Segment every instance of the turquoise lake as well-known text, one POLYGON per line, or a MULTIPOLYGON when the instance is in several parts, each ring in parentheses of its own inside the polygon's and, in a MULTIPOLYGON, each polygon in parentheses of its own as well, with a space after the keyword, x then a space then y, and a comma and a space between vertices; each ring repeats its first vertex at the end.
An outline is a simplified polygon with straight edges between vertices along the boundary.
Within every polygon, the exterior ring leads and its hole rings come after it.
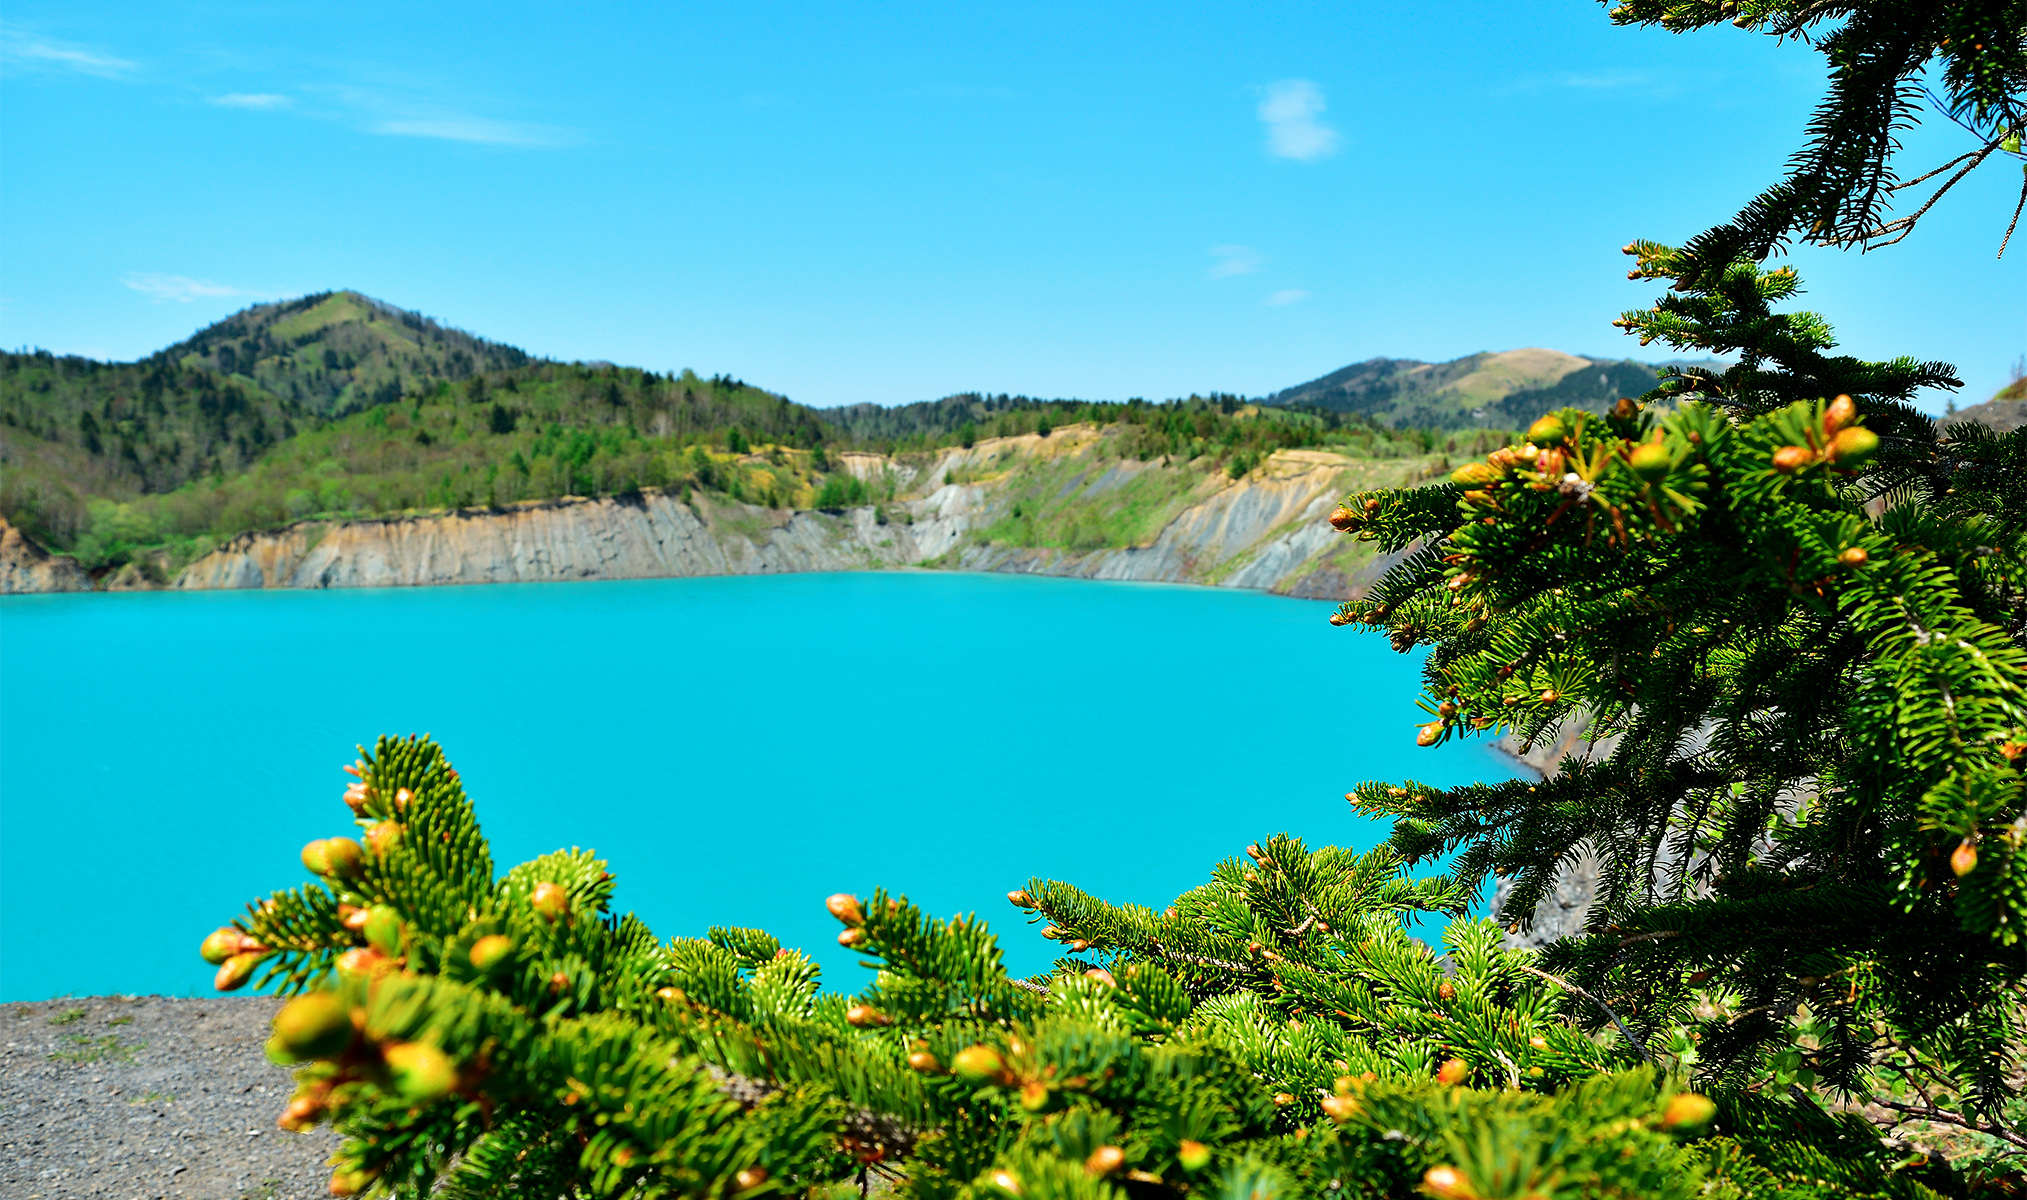
POLYGON ((854 991, 868 980, 822 905, 828 893, 888 887, 945 916, 975 910, 992 923, 1015 971, 1044 969, 1054 950, 1003 898, 1034 875, 1066 879, 1110 900, 1162 905, 1251 841, 1284 830, 1316 844, 1375 845, 1386 830, 1354 815, 1342 795, 1360 780, 1414 777, 1440 786, 1513 775, 1511 765, 1479 742, 1416 749, 1418 664, 1378 638, 1328 626, 1331 605, 1228 590, 965 574, 860 573, 390 590, 59 595, 0 599, 0 1000, 106 993, 209 994, 198 941, 256 897, 306 880, 296 854, 308 839, 353 833, 340 767, 380 733, 433 733, 460 771, 501 868, 561 846, 596 848, 618 876, 616 907, 639 912, 661 936, 702 935, 710 925, 757 925, 822 961, 828 988, 854 991))

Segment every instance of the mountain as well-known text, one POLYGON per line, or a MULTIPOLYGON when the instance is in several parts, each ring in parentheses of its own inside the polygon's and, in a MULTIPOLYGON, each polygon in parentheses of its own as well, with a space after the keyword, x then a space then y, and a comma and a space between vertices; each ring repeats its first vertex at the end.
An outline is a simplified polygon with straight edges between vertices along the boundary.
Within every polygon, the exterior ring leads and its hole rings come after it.
POLYGON ((464 334, 356 293, 335 292, 246 310, 137 363, 104 363, 40 352, 0 355, 0 517, 31 541, 99 572, 143 565, 163 577, 229 537, 313 518, 347 520, 585 497, 637 498, 647 491, 712 493, 770 510, 847 507, 884 496, 882 478, 859 478, 832 455, 847 450, 918 453, 992 438, 1039 437, 1077 422, 1116 429, 1108 452, 1240 478, 1278 450, 1333 447, 1360 455, 1399 456, 1398 439, 1364 421, 1246 405, 1235 397, 1130 404, 968 397, 903 408, 824 413, 728 376, 667 375, 604 363, 558 363, 464 334))
POLYGON ((741 435, 815 446, 832 434, 812 410, 728 377, 670 376, 597 364, 559 364, 461 332, 355 292, 336 291, 249 308, 134 363, 109 363, 45 352, 0 353, 0 516, 43 546, 95 556, 93 545, 153 543, 275 523, 334 501, 405 506, 472 502, 493 489, 468 482, 472 472, 499 471, 542 430, 557 489, 620 487, 639 475, 643 438, 741 435), (473 435, 501 437, 488 451, 466 444, 473 435), (80 543, 110 521, 113 531, 80 543))
POLYGON ((520 349, 482 339, 352 291, 335 291, 245 309, 150 357, 233 376, 318 414, 351 412, 483 372, 509 370, 529 365, 533 359, 520 349))
POLYGON ((354 292, 337 291, 247 309, 136 363, 105 363, 41 352, 0 355, 0 517, 33 542, 100 573, 141 566, 163 579, 232 537, 310 520, 345 522, 583 498, 707 494, 770 511, 835 510, 892 498, 892 478, 855 471, 867 452, 899 459, 1025 437, 1053 446, 1051 431, 1075 426, 1103 432, 1094 456, 1240 481, 1278 454, 1320 452, 1363 461, 1447 453, 1453 440, 1483 454, 1491 430, 1525 424, 1538 410, 1644 390, 1653 369, 1537 350, 1479 355, 1444 365, 1377 359, 1281 394, 1265 406, 1227 395, 1123 403, 966 394, 914 405, 817 410, 727 376, 667 375, 604 363, 558 363, 464 333, 354 292))
POLYGON ((1589 359, 1549 349, 1529 348, 1495 353, 1484 352, 1437 364, 1408 359, 1374 358, 1268 396, 1263 403, 1276 406, 1302 407, 1363 416, 1394 429, 1523 428, 1542 413, 1567 406, 1600 412, 1621 396, 1638 396, 1655 386, 1657 365, 1629 360, 1589 359))

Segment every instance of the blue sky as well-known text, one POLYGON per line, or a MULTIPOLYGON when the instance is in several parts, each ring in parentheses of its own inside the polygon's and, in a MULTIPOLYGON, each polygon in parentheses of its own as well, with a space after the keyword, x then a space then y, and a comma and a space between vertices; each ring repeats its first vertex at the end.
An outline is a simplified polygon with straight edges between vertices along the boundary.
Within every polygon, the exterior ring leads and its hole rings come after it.
MULTIPOLYGON (((1823 84, 1814 52, 1727 28, 1686 37, 1614 28, 1593 2, 1382 5, 1021 4, 116 4, 14 0, 0 37, 0 344, 135 358, 258 299, 347 286, 544 355, 733 374, 812 404, 909 402, 964 390, 1111 398, 1224 390, 1257 395, 1377 354, 1434 359, 1535 344, 1586 354, 1642 355, 1609 321, 1656 291, 1625 279, 1620 246, 1637 235, 1677 241, 1728 215, 1778 172, 1823 84)), ((1940 358, 1960 365, 1968 404, 2002 386, 2027 344, 2027 241, 1992 258, 2020 182, 2004 163, 1961 185, 1905 244, 1869 255, 1801 252, 1807 306, 1826 313, 1850 354, 1940 358)), ((1969 136, 1938 119, 1908 134, 1908 174, 1960 152, 1969 136)))

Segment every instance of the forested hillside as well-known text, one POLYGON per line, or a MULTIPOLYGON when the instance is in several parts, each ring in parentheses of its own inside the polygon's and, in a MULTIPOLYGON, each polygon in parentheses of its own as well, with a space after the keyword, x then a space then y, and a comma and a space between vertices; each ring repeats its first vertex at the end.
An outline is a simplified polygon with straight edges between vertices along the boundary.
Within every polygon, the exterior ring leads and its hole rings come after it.
POLYGON ((0 355, 0 512, 40 541, 63 546, 80 531, 85 496, 129 496, 175 489, 202 475, 221 478, 244 469, 272 446, 293 436, 310 415, 301 403, 277 398, 256 385, 200 365, 182 365, 161 355, 135 363, 108 363, 38 352, 0 355))
POLYGON ((0 515, 40 543, 98 571, 132 561, 171 570, 232 535, 309 517, 350 518, 578 496, 629 495, 646 488, 703 489, 767 507, 840 508, 878 498, 867 482, 840 467, 838 450, 917 453, 992 437, 1042 433, 1080 421, 1109 429, 1108 448, 1124 458, 1204 464, 1240 477, 1278 448, 1327 448, 1384 458, 1430 449, 1428 434, 1387 430, 1363 416, 1252 405, 1230 395, 1122 403, 962 395, 923 405, 816 410, 727 376, 665 375, 633 368, 542 361, 353 293, 337 292, 246 310, 138 363, 111 364, 38 352, 0 357, 0 515))
POLYGON ((41 352, 0 355, 0 515, 40 544, 100 571, 131 561, 170 571, 232 535, 312 517, 344 519, 582 496, 627 496, 648 489, 701 489, 769 508, 842 508, 878 499, 876 485, 842 467, 840 451, 913 454, 1086 424, 1103 431, 1107 455, 1245 475, 1278 449, 1327 449, 1358 457, 1391 458, 1439 449, 1438 430, 1515 427, 1550 407, 1646 389, 1654 371, 1638 364, 1599 364, 1549 351, 1517 351, 1434 366, 1378 359, 1259 403, 1220 393, 1163 401, 1094 401, 967 393, 918 404, 816 410, 734 378, 540 360, 350 291, 249 308, 137 363, 103 363, 41 352))
POLYGON ((160 352, 149 360, 206 368, 242 379, 319 414, 342 413, 391 402, 444 381, 457 382, 477 373, 507 370, 531 364, 531 357, 517 348, 487 341, 354 292, 338 291, 249 308, 209 327, 185 341, 160 352))

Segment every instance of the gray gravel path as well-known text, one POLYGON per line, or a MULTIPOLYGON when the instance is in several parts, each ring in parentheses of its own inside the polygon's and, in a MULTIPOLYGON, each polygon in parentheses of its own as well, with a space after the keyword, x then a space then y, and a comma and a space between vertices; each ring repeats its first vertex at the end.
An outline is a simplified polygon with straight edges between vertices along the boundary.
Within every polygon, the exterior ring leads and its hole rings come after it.
POLYGON ((339 1141, 328 1129, 294 1135, 274 1125, 294 1087, 289 1070, 268 1063, 261 1051, 277 1001, 264 997, 191 999, 96 997, 0 1005, 0 1199, 33 1200, 104 1197, 114 1200, 306 1200, 328 1196, 326 1160, 339 1141))

